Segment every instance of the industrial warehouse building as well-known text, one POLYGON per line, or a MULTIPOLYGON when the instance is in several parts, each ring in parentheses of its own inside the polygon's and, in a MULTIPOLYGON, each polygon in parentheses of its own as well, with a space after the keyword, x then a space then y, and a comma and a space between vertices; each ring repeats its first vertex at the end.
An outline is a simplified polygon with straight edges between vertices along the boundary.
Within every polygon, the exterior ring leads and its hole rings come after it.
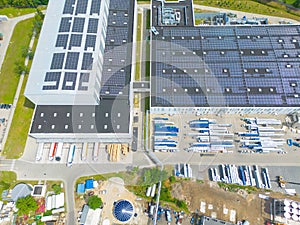
POLYGON ((300 110, 300 25, 242 26, 194 26, 192 1, 190 0, 168 3, 158 0, 152 0, 152 27, 153 31, 151 37, 151 77, 151 113, 171 114, 182 113, 209 114, 236 113, 247 114, 251 113, 278 114, 286 114, 300 110))
POLYGON ((75 142, 80 141, 127 142, 131 140, 130 91, 131 73, 132 49, 130 44, 133 40, 133 24, 135 4, 135 0, 93 0, 89 1, 83 0, 50 0, 27 84, 24 95, 36 105, 29 135, 41 141, 64 141, 75 142))

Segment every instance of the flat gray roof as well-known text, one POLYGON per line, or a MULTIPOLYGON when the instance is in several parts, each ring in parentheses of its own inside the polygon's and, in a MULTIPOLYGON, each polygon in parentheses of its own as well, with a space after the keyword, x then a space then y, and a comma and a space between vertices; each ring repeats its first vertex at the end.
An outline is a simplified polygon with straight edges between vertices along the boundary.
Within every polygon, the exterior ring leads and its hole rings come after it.
POLYGON ((36 109, 30 133, 129 133, 129 104, 127 101, 119 99, 103 99, 100 103, 100 105, 92 106, 59 106, 47 105, 37 106, 36 109))

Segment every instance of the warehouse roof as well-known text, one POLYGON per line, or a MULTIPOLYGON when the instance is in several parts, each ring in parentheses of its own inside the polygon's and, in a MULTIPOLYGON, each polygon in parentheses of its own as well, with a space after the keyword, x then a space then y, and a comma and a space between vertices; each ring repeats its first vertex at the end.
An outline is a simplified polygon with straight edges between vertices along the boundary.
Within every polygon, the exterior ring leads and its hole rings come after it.
POLYGON ((51 0, 49 4, 35 55, 29 77, 25 92, 25 96, 36 104, 45 105, 73 105, 96 104, 102 96, 117 96, 122 95, 127 97, 129 93, 128 85, 130 81, 131 67, 131 46, 126 44, 132 42, 134 1, 112 0, 93 0, 89 1, 83 0, 69 0, 59 1, 51 0))
POLYGON ((107 26, 99 24, 104 23, 101 12, 98 6, 104 4, 107 0, 93 0, 89 2, 80 0, 65 0, 57 5, 51 0, 49 5, 39 44, 37 51, 42 55, 35 55, 36 66, 30 74, 27 89, 32 95, 27 96, 30 100, 32 96, 42 103, 37 105, 31 128, 31 133, 129 133, 129 85, 131 77, 131 45, 126 44, 132 42, 134 1, 110 0, 109 7, 107 13, 107 26), (51 92, 51 88, 43 89, 50 95, 43 95, 42 86, 44 81, 40 82, 34 79, 42 79, 45 70, 53 70, 50 75, 57 78, 57 82, 53 80, 48 80, 50 86, 57 86, 58 91, 51 92), (80 91, 89 91, 89 87, 84 83, 89 83, 92 88, 89 94, 92 100, 77 93, 66 98, 67 94, 80 87, 80 91), (58 73, 62 74, 68 70, 73 70, 75 78, 71 86, 71 80, 66 80, 66 74, 63 79, 58 73), (96 61, 97 66, 87 63, 87 57, 93 52, 92 62, 96 61), (60 91, 61 83, 71 87, 60 91), (75 66, 66 70, 68 58, 72 61, 69 66, 75 66), (47 67, 45 58, 51 63, 47 67), (81 38, 77 35, 82 35, 82 42, 77 42, 81 38), (98 96, 95 104, 93 96, 98 96), (101 53, 105 54, 101 61, 101 53), (91 47, 91 42, 97 45, 91 47), (91 34, 95 39, 90 39, 91 34), (100 73, 100 77, 94 73, 100 73), (38 77, 35 72, 42 76, 38 77), (50 36, 46 35, 50 32, 50 36))
POLYGON ((129 133, 129 114, 130 110, 128 101, 116 99, 104 99, 100 101, 100 105, 92 106, 57 106, 49 105, 37 106, 36 109, 31 129, 31 133, 129 133))
MULTIPOLYGON (((184 26, 180 27, 160 25, 155 18, 159 16, 158 7, 152 11, 152 22, 159 34, 152 36, 152 69, 151 102, 152 106, 199 106, 212 106, 251 107, 260 106, 289 107, 300 106, 300 25, 248 26, 184 26)), ((165 3, 165 8, 170 6, 165 3)))

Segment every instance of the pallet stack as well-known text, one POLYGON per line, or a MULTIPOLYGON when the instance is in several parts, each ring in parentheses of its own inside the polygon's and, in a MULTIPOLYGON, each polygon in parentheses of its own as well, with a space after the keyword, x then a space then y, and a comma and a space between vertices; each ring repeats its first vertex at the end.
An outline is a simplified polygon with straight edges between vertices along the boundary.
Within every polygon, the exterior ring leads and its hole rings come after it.
POLYGON ((105 147, 107 147, 107 151, 109 155, 109 160, 113 162, 116 162, 120 160, 120 158, 121 152, 125 157, 130 150, 128 144, 109 144, 105 147))

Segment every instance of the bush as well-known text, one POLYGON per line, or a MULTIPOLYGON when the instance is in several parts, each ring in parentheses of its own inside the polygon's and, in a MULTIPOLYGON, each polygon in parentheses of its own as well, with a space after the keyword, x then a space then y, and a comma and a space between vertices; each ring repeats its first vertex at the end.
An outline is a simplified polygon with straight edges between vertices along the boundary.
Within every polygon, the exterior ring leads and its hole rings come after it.
POLYGON ((38 207, 36 200, 31 196, 30 195, 23 198, 19 198, 16 203, 16 207, 18 210, 18 215, 27 215, 31 213, 31 212, 35 212, 38 207))
POLYGON ((88 199, 88 203, 87 203, 90 208, 94 210, 101 207, 103 203, 102 200, 102 199, 95 195, 91 196, 88 199))
POLYGON ((176 180, 177 179, 173 176, 172 175, 169 179, 170 183, 174 183, 176 180))
POLYGON ((143 184, 149 186, 147 185, 152 185, 157 183, 161 180, 162 181, 166 180, 168 175, 166 171, 161 171, 160 169, 156 168, 151 168, 153 169, 148 169, 144 170, 143 177, 143 184))
POLYGON ((55 194, 58 194, 62 192, 62 190, 61 186, 57 184, 53 184, 52 187, 53 190, 55 194))

